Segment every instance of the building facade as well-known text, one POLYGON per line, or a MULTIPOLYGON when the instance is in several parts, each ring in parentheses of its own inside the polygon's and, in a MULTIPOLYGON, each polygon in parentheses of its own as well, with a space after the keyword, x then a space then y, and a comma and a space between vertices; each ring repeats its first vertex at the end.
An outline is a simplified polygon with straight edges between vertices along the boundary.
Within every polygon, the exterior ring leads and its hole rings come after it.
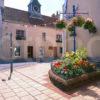
MULTIPOLYGON (((79 15, 86 17, 84 18, 89 18, 93 19, 94 22, 97 28, 97 33, 95 34, 89 34, 89 32, 88 31, 83 29, 84 28, 78 28, 77 26, 76 31, 77 35, 76 38, 77 44, 77 48, 83 47, 87 48, 88 52, 88 56, 91 57, 100 57, 100 23, 99 10, 100 6, 99 3, 100 5, 100 0, 66 0, 67 4, 67 8, 66 12, 67 11, 66 13, 73 13, 73 6, 74 4, 77 10, 77 13, 82 13, 79 15), (86 13, 88 14, 83 14, 86 13)), ((67 47, 68 51, 74 50, 73 49, 73 37, 71 37, 69 36, 69 32, 67 32, 67 37, 68 35, 67 39, 68 43, 68 49, 67 47)), ((72 14, 67 14, 67 20, 70 20, 72 18, 72 14)))
POLYGON ((4 4, 4 0, 0 0, 0 55, 1 57, 1 53, 2 49, 1 50, 2 44, 2 35, 3 23, 3 12, 4 4))
POLYGON ((0 0, 0 35, 2 32, 2 25, 3 27, 2 22, 3 10, 4 4, 4 0, 0 0))
MULTIPOLYGON (((62 55, 62 31, 55 28, 54 22, 58 19, 55 17, 50 17, 42 15, 41 14, 41 6, 38 0, 31 0, 28 6, 28 11, 29 12, 20 10, 7 7, 4 7, 4 13, 3 30, 3 34, 10 33, 12 33, 12 42, 13 48, 12 46, 13 52, 13 59, 21 59, 36 58, 34 59, 43 58, 52 58, 61 57, 62 55)), ((5 60, 9 60, 11 58, 10 55, 10 37, 9 35, 5 35, 2 39, 2 54, 1 58, 5 60)))

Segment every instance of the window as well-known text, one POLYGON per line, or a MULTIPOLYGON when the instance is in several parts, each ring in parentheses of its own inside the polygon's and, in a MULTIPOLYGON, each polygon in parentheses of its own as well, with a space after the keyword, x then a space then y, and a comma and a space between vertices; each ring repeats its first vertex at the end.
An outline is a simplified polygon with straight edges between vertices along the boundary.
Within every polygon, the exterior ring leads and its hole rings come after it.
POLYGON ((56 35, 56 42, 62 42, 62 35, 56 35))
POLYGON ((16 56, 20 56, 20 47, 18 47, 20 46, 16 47, 14 51, 15 55, 16 56))
POLYGON ((48 46, 50 47, 47 49, 52 50, 53 50, 53 47, 52 46, 48 46))
POLYGON ((61 54, 63 51, 62 47, 59 48, 61 54))
POLYGON ((16 40, 25 40, 25 31, 23 30, 16 30, 16 40))
POLYGON ((1 11, 2 19, 3 20, 4 15, 4 11, 3 7, 1 7, 1 11))
POLYGON ((44 31, 42 34, 42 40, 45 41, 46 41, 46 33, 44 31))

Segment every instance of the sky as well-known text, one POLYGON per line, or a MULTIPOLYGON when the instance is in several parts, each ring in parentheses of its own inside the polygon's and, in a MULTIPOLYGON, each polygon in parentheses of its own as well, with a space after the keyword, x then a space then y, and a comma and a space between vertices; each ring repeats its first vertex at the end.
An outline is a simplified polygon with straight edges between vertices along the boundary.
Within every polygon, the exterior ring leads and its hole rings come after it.
MULTIPOLYGON (((41 12, 43 15, 47 15, 50 16, 54 13, 56 13, 56 11, 62 11, 62 6, 64 2, 64 0, 37 0, 40 2, 41 6, 41 12)), ((30 0, 5 0, 4 5, 8 7, 17 8, 18 9, 27 11, 28 10, 27 5, 29 4, 30 0)))

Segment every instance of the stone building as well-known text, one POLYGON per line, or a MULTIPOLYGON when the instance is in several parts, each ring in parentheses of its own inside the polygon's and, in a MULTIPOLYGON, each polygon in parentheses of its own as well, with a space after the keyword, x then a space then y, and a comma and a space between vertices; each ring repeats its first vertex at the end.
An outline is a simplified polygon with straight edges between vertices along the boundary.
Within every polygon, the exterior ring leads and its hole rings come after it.
MULTIPOLYGON (((4 5, 4 0, 0 0, 0 51, 1 51, 2 41, 1 37, 2 39, 2 34, 3 22, 3 17, 2 19, 3 15, 3 11, 4 5)), ((1 57, 1 52, 0 54, 1 57)))
POLYGON ((0 0, 0 35, 2 32, 2 22, 3 10, 4 4, 4 0, 0 0))
MULTIPOLYGON (((66 13, 72 13, 73 11, 73 6, 74 4, 77 10, 77 13, 81 13, 80 15, 85 17, 86 18, 92 18, 97 28, 97 33, 95 34, 89 34, 89 32, 88 31, 83 29, 84 28, 78 28, 77 26, 76 31, 77 35, 76 38, 77 44, 77 48, 83 47, 87 48, 88 52, 88 56, 91 57, 100 57, 100 19, 99 14, 100 10, 99 12, 100 6, 100 0, 66 0, 65 4, 67 1, 67 9, 65 9, 66 11, 66 13), (83 14, 86 13, 88 14, 83 14)), ((73 50, 73 37, 71 37, 69 36, 69 32, 67 32, 67 47, 68 47, 67 49, 68 51, 73 50)), ((72 16, 72 14, 67 14, 67 20, 70 20, 72 16)))
POLYGON ((3 29, 3 33, 5 36, 1 39, 3 39, 2 44, 2 54, 1 58, 5 60, 9 60, 11 58, 10 55, 10 38, 9 33, 13 33, 12 34, 12 41, 13 48, 12 46, 13 52, 13 59, 24 59, 33 58, 37 59, 42 57, 43 58, 52 58, 61 57, 62 55, 62 31, 57 29, 56 28, 54 24, 57 19, 56 17, 52 17, 41 15, 41 4, 37 1, 39 0, 31 0, 28 6, 28 11, 29 12, 20 10, 7 7, 4 7, 4 12, 3 29), (4 34, 8 33, 7 35, 4 34))

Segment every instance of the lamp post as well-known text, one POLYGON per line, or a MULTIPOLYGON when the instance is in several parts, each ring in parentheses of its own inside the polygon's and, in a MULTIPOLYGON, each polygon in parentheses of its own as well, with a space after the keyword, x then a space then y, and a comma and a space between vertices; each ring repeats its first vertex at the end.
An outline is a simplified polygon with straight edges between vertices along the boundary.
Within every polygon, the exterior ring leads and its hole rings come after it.
MULTIPOLYGON (((12 38, 12 33, 9 33, 5 34, 10 36, 10 60, 11 58, 10 63, 10 75, 8 76, 8 80, 10 80, 13 72, 13 45, 12 41, 13 43, 12 38)), ((2 81, 7 81, 4 79, 2 79, 2 81)), ((3 36, 4 36, 4 35, 3 34, 3 36)))
MULTIPOLYGON (((73 45, 74 47, 74 52, 76 52, 76 29, 75 25, 73 30, 74 36, 73 45)), ((77 16, 76 15, 76 9, 74 4, 73 6, 73 17, 77 16)))
MULTIPOLYGON (((90 13, 85 12, 87 13, 83 12, 77 12, 79 7, 74 5, 73 6, 73 12, 69 13, 71 12, 68 13, 67 11, 68 5, 68 0, 65 0, 65 5, 66 3, 65 10, 63 13, 59 13, 62 14, 64 15, 62 16, 66 15, 65 19, 70 19, 77 16, 78 15, 88 15, 90 13), (68 17, 68 15, 69 15, 69 16, 68 17)), ((76 52, 76 27, 74 25, 73 32, 73 36, 74 34, 73 39, 73 51, 76 52)))
POLYGON ((13 43, 12 38, 12 33, 10 33, 10 59, 11 57, 10 64, 10 77, 9 75, 8 80, 10 80, 13 72, 13 48, 12 41, 13 43))

